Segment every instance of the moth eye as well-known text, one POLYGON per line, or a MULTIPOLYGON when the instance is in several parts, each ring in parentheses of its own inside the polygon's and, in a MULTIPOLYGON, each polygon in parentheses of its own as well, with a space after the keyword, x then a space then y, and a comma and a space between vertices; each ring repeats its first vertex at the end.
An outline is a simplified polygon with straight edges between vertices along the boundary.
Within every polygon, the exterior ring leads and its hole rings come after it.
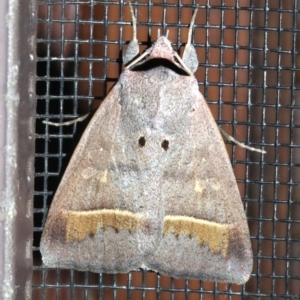
POLYGON ((164 140, 161 145, 164 150, 167 151, 169 147, 169 141, 168 140, 164 140))
POLYGON ((146 143, 146 141, 144 137, 140 137, 138 141, 140 147, 144 147, 146 143))

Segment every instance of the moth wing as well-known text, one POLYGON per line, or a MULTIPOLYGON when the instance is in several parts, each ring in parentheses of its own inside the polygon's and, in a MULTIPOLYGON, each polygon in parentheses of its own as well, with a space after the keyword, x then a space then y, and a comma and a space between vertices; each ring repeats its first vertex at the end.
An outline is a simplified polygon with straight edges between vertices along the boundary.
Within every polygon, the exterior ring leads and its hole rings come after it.
POLYGON ((53 200, 44 229, 40 248, 44 263, 50 267, 72 268, 97 272, 107 272, 111 273, 124 272, 140 267, 142 258, 156 247, 161 236, 162 224, 161 218, 161 230, 152 230, 149 218, 151 208, 147 210, 139 194, 144 184, 142 180, 135 182, 133 176, 140 178, 140 171, 135 169, 132 176, 126 152, 134 152, 130 145, 126 148, 123 139, 127 140, 126 129, 120 103, 122 79, 121 78, 107 97, 90 122, 79 143, 71 159, 53 200))
MULTIPOLYGON (((145 265, 146 267, 172 277, 191 278, 212 281, 243 283, 247 281, 252 269, 252 252, 247 222, 236 181, 224 143, 217 126, 205 101, 198 89, 196 80, 191 88, 194 97, 190 114, 185 113, 182 117, 189 125, 185 135, 170 143, 170 164, 165 166, 164 186, 162 194, 165 212, 163 238, 157 250, 152 254, 148 256, 145 265), (175 150, 171 154, 173 143, 175 150)), ((180 99, 172 98, 174 102, 178 101, 182 107, 190 105, 188 101, 184 104, 184 95, 180 95, 180 99)), ((178 127, 182 121, 177 115, 178 127)))

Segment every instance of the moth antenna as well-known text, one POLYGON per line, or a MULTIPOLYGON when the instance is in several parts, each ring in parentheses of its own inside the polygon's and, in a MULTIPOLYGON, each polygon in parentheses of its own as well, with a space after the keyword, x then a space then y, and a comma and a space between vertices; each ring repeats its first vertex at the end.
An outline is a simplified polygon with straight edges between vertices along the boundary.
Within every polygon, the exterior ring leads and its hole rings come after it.
POLYGON ((259 149, 246 145, 245 144, 240 142, 226 132, 219 126, 218 126, 221 133, 230 141, 234 143, 242 148, 248 149, 248 150, 261 153, 264 154, 268 153, 264 150, 259 149))
POLYGON ((199 6, 197 5, 193 15, 191 21, 189 29, 187 42, 182 56, 182 60, 179 60, 182 65, 184 68, 189 70, 189 74, 196 72, 196 71, 198 67, 198 61, 197 54, 195 48, 191 43, 193 30, 194 25, 196 16, 198 9, 199 6))
POLYGON ((139 53, 139 46, 137 36, 137 20, 135 16, 134 10, 131 4, 131 2, 127 2, 129 6, 131 15, 132 23, 132 28, 133 36, 131 41, 128 45, 124 53, 123 54, 123 63, 126 65, 136 57, 139 53))
POLYGON ((160 28, 158 28, 157 37, 158 39, 160 36, 160 28))
POLYGON ((168 38, 169 32, 169 30, 167 30, 166 34, 166 38, 168 38))
POLYGON ((130 2, 127 4, 129 4, 131 15, 132 20, 133 34, 133 38, 132 40, 137 42, 138 41, 137 38, 137 20, 135 16, 133 8, 130 2))
POLYGON ((60 122, 53 122, 45 120, 42 121, 43 124, 46 124, 58 127, 63 126, 68 126, 74 124, 78 122, 82 122, 83 121, 88 117, 90 113, 88 113, 84 115, 73 120, 68 121, 59 123, 60 122))
POLYGON ((187 46, 191 44, 192 36, 193 28, 195 23, 195 19, 197 14, 198 9, 198 5, 197 5, 193 15, 191 21, 188 34, 187 46))

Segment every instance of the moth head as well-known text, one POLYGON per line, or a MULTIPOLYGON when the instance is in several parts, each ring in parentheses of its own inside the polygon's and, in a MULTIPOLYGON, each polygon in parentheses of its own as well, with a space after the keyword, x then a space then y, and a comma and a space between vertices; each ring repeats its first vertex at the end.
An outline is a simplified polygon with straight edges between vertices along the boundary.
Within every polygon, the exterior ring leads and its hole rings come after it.
POLYGON ((155 59, 166 60, 171 62, 182 68, 188 75, 192 75, 197 70, 198 66, 198 61, 196 51, 194 47, 191 43, 192 32, 198 8, 198 5, 193 15, 190 26, 188 35, 188 39, 184 53, 182 59, 179 56, 172 48, 171 44, 167 37, 168 31, 166 36, 160 36, 160 33, 158 31, 158 38, 152 47, 147 50, 139 57, 132 62, 133 58, 137 56, 139 47, 137 37, 137 22, 132 6, 130 2, 128 2, 130 9, 132 18, 133 28, 133 39, 129 44, 123 56, 123 60, 124 64, 128 64, 131 61, 130 65, 127 65, 125 69, 129 69, 133 66, 140 62, 147 56, 150 56, 145 60, 151 59, 155 59), (177 64, 175 61, 175 56, 178 62, 177 64))
POLYGON ((166 59, 172 61, 174 61, 174 51, 168 38, 164 36, 160 36, 149 50, 149 58, 155 58, 166 59))

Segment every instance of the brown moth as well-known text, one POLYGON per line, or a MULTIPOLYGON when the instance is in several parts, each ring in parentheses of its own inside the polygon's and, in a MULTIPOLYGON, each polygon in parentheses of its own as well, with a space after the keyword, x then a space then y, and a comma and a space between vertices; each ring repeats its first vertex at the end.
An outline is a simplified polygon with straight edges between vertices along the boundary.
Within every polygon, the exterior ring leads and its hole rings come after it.
MULTIPOLYGON (((40 247, 44 264, 49 267, 70 268, 85 271, 115 273, 123 273, 141 267, 156 271, 167 276, 243 284, 248 280, 252 269, 252 253, 247 222, 237 185, 222 137, 193 75, 198 66, 196 51, 191 43, 191 37, 196 11, 190 25, 189 37, 182 60, 172 48, 169 40, 162 36, 141 56, 127 67, 88 125, 75 151, 56 193, 47 218, 40 247)), ((131 61, 138 53, 138 42, 136 38, 136 20, 131 8, 135 36, 124 54, 124 63, 131 61)))

